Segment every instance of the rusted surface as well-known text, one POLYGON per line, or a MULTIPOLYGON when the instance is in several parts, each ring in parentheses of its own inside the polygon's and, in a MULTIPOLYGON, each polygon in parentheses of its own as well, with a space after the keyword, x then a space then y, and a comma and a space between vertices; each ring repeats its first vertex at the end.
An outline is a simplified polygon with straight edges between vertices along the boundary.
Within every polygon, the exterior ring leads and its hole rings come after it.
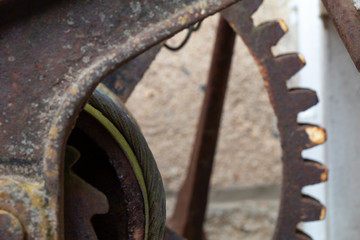
POLYGON ((0 4, 0 130, 1 135, 0 144, 0 208, 13 213, 23 225, 28 239, 63 239, 63 166, 65 144, 79 112, 94 88, 105 76, 144 51, 192 24, 238 1, 236 0, 219 0, 205 1, 201 0, 149 1, 48 1, 2 0, 0 4))
POLYGON ((227 84, 235 36, 234 32, 224 19, 221 18, 219 24, 214 52, 210 70, 208 83, 206 87, 206 91, 199 124, 198 125, 196 138, 187 177, 179 192, 175 210, 173 215, 168 224, 172 229, 182 236, 190 240, 198 240, 203 238, 203 224, 206 210, 209 187, 217 141, 218 134, 222 110, 227 84))
POLYGON ((23 240, 24 238, 24 233, 21 224, 17 218, 12 214, 3 210, 0 210, 0 239, 15 240, 23 240))
POLYGON ((283 153, 282 160, 283 164, 282 187, 282 192, 280 210, 276 228, 273 238, 277 240, 282 239, 286 240, 291 239, 310 239, 310 237, 296 229, 299 222, 306 221, 322 220, 325 216, 325 207, 316 200, 310 197, 302 195, 301 190, 306 185, 319 183, 327 180, 328 171, 326 167, 318 163, 303 159, 301 155, 302 150, 315 146, 322 143, 326 140, 326 135, 325 130, 316 126, 297 124, 297 116, 299 112, 303 111, 317 103, 317 97, 314 91, 303 89, 295 89, 291 90, 287 89, 286 82, 289 78, 299 71, 305 64, 305 60, 299 54, 290 54, 278 56, 273 56, 271 49, 287 31, 287 27, 283 21, 276 21, 264 23, 254 27, 251 16, 258 8, 261 4, 263 0, 245 0, 222 12, 222 16, 227 19, 232 27, 242 38, 249 49, 260 69, 262 75, 273 107, 278 120, 278 126, 281 138, 281 142, 283 153))
POLYGON ((330 17, 334 23, 339 34, 345 45, 345 46, 358 70, 360 71, 360 11, 357 10, 352 0, 322 0, 322 1, 328 12, 330 17))

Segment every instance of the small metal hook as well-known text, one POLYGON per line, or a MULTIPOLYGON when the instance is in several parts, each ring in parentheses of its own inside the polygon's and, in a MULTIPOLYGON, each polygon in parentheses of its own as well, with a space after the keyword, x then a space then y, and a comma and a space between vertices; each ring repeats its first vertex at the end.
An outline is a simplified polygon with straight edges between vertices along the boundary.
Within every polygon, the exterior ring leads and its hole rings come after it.
POLYGON ((186 43, 187 43, 190 38, 191 34, 196 31, 198 31, 201 25, 202 21, 199 21, 199 22, 193 25, 188 28, 188 32, 185 38, 179 46, 175 47, 169 46, 169 45, 165 43, 164 45, 168 50, 173 51, 177 51, 184 47, 186 43))

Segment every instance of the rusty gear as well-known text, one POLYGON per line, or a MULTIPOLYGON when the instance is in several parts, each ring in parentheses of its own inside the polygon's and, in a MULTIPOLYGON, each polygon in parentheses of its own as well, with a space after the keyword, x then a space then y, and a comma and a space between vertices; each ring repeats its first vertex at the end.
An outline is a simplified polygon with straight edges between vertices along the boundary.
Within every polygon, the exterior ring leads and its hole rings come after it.
POLYGON ((316 200, 301 193, 302 188, 307 185, 314 184, 326 181, 328 176, 328 171, 326 167, 313 161, 303 159, 301 155, 302 150, 324 143, 326 139, 326 131, 318 126, 297 124, 297 117, 298 113, 307 109, 316 104, 318 100, 315 92, 305 89, 287 89, 286 81, 305 65, 305 60, 298 54, 289 54, 278 56, 273 56, 271 49, 287 31, 286 24, 282 20, 269 22, 254 26, 251 16, 261 4, 263 0, 244 0, 226 10, 221 14, 242 38, 249 49, 259 67, 261 73, 273 107, 278 120, 278 127, 280 134, 283 153, 282 159, 283 165, 282 192, 279 216, 273 239, 310 239, 310 237, 298 230, 297 225, 302 221, 322 220, 325 216, 325 207, 316 200))

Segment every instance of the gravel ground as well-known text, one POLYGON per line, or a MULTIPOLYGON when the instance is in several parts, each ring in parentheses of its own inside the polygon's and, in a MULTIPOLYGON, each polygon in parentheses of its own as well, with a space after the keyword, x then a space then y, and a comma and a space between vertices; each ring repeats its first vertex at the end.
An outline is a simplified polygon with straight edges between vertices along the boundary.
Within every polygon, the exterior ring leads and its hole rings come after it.
MULTIPOLYGON (((185 177, 196 129, 201 104, 203 97, 218 18, 220 16, 214 16, 204 21, 200 30, 192 35, 189 43, 180 52, 171 52, 163 48, 149 70, 128 101, 127 106, 137 120, 152 150, 164 180, 165 187, 168 192, 176 192, 185 177)), ((211 184, 213 189, 235 189, 254 188, 261 186, 279 186, 281 179, 281 154, 279 141, 276 128, 276 121, 265 90, 261 77, 255 64, 241 40, 237 39, 220 132, 219 144, 217 148, 214 171, 211 184)), ((249 199, 223 205, 211 205, 209 210, 206 231, 209 239, 247 239, 256 240, 269 239, 274 228, 276 220, 278 205, 278 197, 270 200, 249 199)), ((286 21, 291 29, 291 12, 283 7, 290 1, 278 0, 267 0, 261 10, 255 16, 256 23, 281 17, 286 21)), ((296 33, 293 32, 281 41, 279 46, 273 49, 274 54, 283 53, 296 48, 296 33)), ((167 42, 171 45, 175 45, 182 41, 185 33, 181 33, 167 42)), ((174 200, 168 200, 168 212, 171 213, 174 200)))
POLYGON ((226 205, 222 204, 216 204, 212 205, 209 212, 208 211, 207 221, 205 225, 205 231, 208 240, 231 239, 254 240, 260 240, 269 239, 273 232, 276 222, 278 207, 278 201, 274 200, 260 201, 249 200, 247 201, 241 201, 235 204, 230 204, 226 205))
MULTIPOLYGON (((239 239, 252 240, 259 240, 270 239, 275 227, 278 212, 279 202, 277 198, 280 191, 279 186, 267 186, 265 187, 243 189, 223 189, 213 190, 210 196, 210 203, 207 212, 206 223, 204 227, 207 240, 239 239)), ((168 216, 170 216, 175 202, 175 195, 168 193, 167 204, 168 216)))

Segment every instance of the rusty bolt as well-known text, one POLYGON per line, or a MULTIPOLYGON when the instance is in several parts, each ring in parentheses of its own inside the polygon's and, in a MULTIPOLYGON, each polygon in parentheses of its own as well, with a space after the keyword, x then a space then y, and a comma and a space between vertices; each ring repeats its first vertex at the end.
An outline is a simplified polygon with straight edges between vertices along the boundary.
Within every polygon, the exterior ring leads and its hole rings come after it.
POLYGON ((24 238, 24 234, 22 226, 19 220, 12 214, 4 210, 0 210, 0 239, 15 240, 23 240, 24 238))

